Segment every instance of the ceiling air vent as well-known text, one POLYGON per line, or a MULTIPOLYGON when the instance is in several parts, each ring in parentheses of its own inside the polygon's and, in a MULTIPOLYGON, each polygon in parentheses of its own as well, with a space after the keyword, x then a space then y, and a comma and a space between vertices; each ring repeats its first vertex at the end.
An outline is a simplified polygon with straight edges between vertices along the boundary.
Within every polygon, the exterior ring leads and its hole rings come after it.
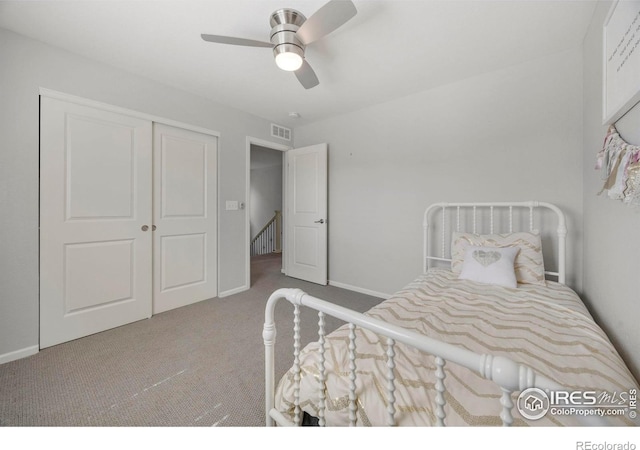
POLYGON ((278 138, 289 141, 291 140, 291 130, 287 128, 275 124, 271 124, 271 135, 278 138))

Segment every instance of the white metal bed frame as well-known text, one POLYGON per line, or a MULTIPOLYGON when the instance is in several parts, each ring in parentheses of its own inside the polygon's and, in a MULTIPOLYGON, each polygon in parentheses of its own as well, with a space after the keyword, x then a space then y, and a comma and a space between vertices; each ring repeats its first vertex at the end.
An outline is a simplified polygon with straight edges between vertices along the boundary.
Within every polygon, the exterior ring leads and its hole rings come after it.
POLYGON ((480 233, 481 227, 478 221, 479 211, 483 209, 488 211, 489 215, 488 221, 489 229, 485 231, 486 234, 503 233, 514 233, 514 210, 518 211, 527 210, 529 232, 534 230, 535 216, 534 212, 538 208, 548 209, 555 214, 557 221, 557 231, 556 229, 558 247, 557 254, 557 271, 545 271, 545 275, 555 276, 560 284, 566 284, 566 237, 567 233, 566 220, 564 214, 557 206, 550 203, 533 201, 522 202, 474 203, 437 203, 430 206, 425 210, 423 224, 424 232, 423 241, 424 245, 423 252, 423 272, 426 273, 434 261, 451 262, 450 251, 447 259, 446 245, 447 231, 454 228, 447 226, 445 213, 447 209, 455 209, 456 215, 455 231, 465 231, 462 222, 462 213, 465 208, 472 212, 472 234, 480 233), (430 218, 434 212, 439 210, 442 212, 441 217, 442 224, 441 237, 441 253, 439 257, 433 254, 430 231, 430 218), (496 222, 495 217, 498 210, 506 210, 508 214, 508 225, 502 224, 503 229, 496 222))
MULTIPOLYGON (((501 418, 503 425, 508 426, 514 422, 512 412, 514 405, 510 394, 529 388, 538 388, 546 391, 561 390, 562 386, 547 378, 536 373, 533 369, 504 357, 476 353, 379 320, 309 295, 299 289, 284 288, 274 292, 267 301, 263 334, 265 353, 266 425, 297 426, 301 425, 301 414, 299 392, 300 372, 300 307, 305 306, 318 311, 318 332, 320 347, 318 425, 324 426, 325 403, 324 384, 326 377, 324 352, 325 334, 325 314, 337 318, 349 324, 350 394, 349 416, 351 426, 356 425, 356 358, 355 327, 362 327, 387 338, 387 425, 395 426, 395 392, 394 359, 396 342, 400 342, 435 356, 436 370, 436 409, 437 425, 445 426, 445 395, 446 391, 444 365, 449 362, 463 366, 496 383, 503 392, 499 402, 502 406, 501 418), (290 420, 274 408, 275 401, 274 348, 276 337, 274 317, 275 306, 281 299, 285 299, 294 305, 294 421, 290 420)), ((478 219, 481 208, 489 212, 489 234, 497 229, 495 217, 497 211, 503 209, 508 212, 508 228, 504 233, 514 231, 514 211, 528 210, 530 231, 534 229, 534 212, 541 207, 550 210, 557 216, 558 260, 558 271, 546 273, 557 278, 559 283, 565 284, 565 250, 567 229, 564 215, 558 207, 548 203, 531 201, 507 203, 439 203, 429 206, 424 213, 424 225, 423 268, 426 273, 434 261, 451 262, 450 251, 447 259, 446 244, 447 228, 446 213, 450 208, 455 210, 456 224, 455 231, 463 231, 461 210, 470 210, 472 214, 472 232, 479 232, 478 219), (439 256, 433 255, 430 233, 430 218, 435 211, 442 212, 441 251, 439 256)), ((596 417, 584 417, 585 425, 607 425, 606 421, 596 417)))

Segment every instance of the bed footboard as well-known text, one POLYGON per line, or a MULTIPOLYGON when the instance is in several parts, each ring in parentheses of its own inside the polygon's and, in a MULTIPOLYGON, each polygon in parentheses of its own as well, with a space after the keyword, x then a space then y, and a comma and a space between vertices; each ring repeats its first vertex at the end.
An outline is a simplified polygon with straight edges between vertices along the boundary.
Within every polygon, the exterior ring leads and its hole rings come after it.
MULTIPOLYGON (((562 390, 562 386, 547 378, 538 374, 531 368, 515 362, 505 357, 486 354, 477 354, 466 349, 452 345, 377 319, 309 295, 299 289, 279 289, 270 296, 266 305, 263 335, 265 350, 265 398, 266 426, 300 426, 302 419, 299 394, 300 367, 299 362, 300 347, 299 308, 303 306, 318 310, 320 351, 324 352, 324 316, 328 315, 348 323, 350 328, 349 347, 350 371, 350 425, 356 425, 356 399, 355 394, 356 366, 355 327, 362 327, 386 338, 387 350, 387 412, 387 425, 396 426, 394 393, 395 387, 394 366, 395 346, 398 341, 434 356, 436 365, 435 410, 438 426, 446 425, 445 408, 446 388, 444 367, 448 361, 471 370, 500 387, 502 394, 500 399, 501 409, 500 417, 504 426, 510 426, 513 422, 512 412, 514 405, 511 394, 530 388, 537 388, 545 391, 562 390), (275 356, 276 328, 274 320, 275 305, 283 298, 294 306, 294 378, 297 387, 294 393, 294 417, 293 422, 275 409, 275 356)), ((324 357, 320 354, 319 381, 320 405, 318 421, 320 426, 324 426, 324 357)), ((597 417, 584 417, 584 425, 608 425, 605 419, 597 417)))

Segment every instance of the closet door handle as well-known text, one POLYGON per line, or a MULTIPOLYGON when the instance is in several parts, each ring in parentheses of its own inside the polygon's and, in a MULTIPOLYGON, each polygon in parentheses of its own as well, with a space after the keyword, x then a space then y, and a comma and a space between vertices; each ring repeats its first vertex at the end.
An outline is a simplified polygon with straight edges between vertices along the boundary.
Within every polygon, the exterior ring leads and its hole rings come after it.
POLYGON ((156 229, 156 225, 152 225, 152 231, 155 231, 156 229))
POLYGON ((146 232, 149 228, 147 225, 143 225, 141 228, 141 230, 146 232))
POLYGON ((316 221, 313 222, 316 223, 322 224, 324 223, 324 219, 320 219, 316 221))

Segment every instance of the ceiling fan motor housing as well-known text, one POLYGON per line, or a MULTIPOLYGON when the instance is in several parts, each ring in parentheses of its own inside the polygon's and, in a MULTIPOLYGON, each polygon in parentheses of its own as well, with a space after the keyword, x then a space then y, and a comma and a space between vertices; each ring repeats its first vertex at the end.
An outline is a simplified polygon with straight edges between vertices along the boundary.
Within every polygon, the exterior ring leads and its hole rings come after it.
POLYGON ((298 11, 291 9, 281 9, 276 11, 271 15, 270 24, 272 28, 270 36, 270 40, 273 46, 274 57, 281 53, 290 52, 298 54, 300 57, 304 57, 304 52, 305 46, 296 35, 297 31, 306 20, 306 17, 298 11))
POLYGON ((201 34, 202 39, 208 42, 253 47, 272 48, 277 66, 282 70, 293 72, 304 88, 309 89, 317 86, 319 82, 315 72, 305 59, 304 55, 306 46, 329 34, 349 20, 358 12, 350 0, 330 0, 307 19, 303 14, 296 10, 287 8, 277 10, 271 14, 270 19, 271 30, 269 42, 258 40, 206 34, 201 34))

